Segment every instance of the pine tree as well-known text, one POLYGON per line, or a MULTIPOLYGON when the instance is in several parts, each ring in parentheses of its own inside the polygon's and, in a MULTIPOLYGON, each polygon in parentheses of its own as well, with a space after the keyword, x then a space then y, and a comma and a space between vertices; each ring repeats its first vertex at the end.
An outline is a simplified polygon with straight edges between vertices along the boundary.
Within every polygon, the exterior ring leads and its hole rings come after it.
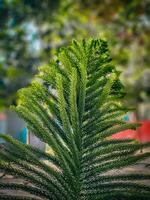
POLYGON ((18 106, 12 108, 26 121, 28 129, 34 133, 39 139, 51 147, 54 153, 52 154, 44 152, 35 147, 29 145, 23 144, 7 135, 1 135, 0 137, 8 142, 0 153, 0 169, 11 175, 19 177, 23 180, 27 180, 31 184, 11 183, 0 182, 0 189, 20 190, 29 193, 28 197, 22 196, 12 196, 5 194, 1 194, 0 199, 36 199, 41 196, 41 199, 64 200, 133 200, 148 200, 150 193, 150 187, 142 184, 136 181, 150 179, 150 175, 138 174, 114 174, 113 170, 117 170, 134 164, 150 156, 150 153, 135 154, 141 147, 148 147, 150 143, 140 144, 128 139, 118 140, 112 140, 111 135, 123 130, 136 129, 138 124, 124 122, 122 116, 130 110, 123 106, 122 101, 125 94, 124 88, 119 79, 120 72, 112 65, 106 41, 89 39, 91 40, 73 41, 70 47, 61 49, 56 59, 50 62, 47 66, 40 67, 38 74, 29 87, 19 91, 20 100, 18 106), (48 160, 48 163, 42 160, 48 160))

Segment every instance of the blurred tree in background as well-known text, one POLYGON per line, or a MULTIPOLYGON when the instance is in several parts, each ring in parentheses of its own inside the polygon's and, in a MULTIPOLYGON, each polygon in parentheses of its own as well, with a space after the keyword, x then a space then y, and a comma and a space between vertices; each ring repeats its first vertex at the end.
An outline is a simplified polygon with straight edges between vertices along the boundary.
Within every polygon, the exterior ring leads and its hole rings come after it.
POLYGON ((39 50, 42 54, 42 49, 43 48, 39 49, 40 36, 40 27, 46 20, 50 23, 53 12, 59 7, 59 0, 52 1, 46 0, 47 1, 31 0, 0 0, 0 100, 0 106, 8 106, 16 101, 16 91, 27 84, 33 75, 38 64, 40 59, 39 56, 39 50))
POLYGON ((144 81, 149 79, 150 73, 147 73, 150 66, 150 57, 148 53, 150 50, 150 0, 91 0, 47 0, 43 1, 35 0, 0 0, 0 106, 8 106, 16 101, 16 91, 27 84, 32 77, 36 70, 38 65, 49 62, 49 57, 54 55, 58 48, 68 44, 73 38, 77 39, 85 37, 100 37, 107 38, 111 46, 111 53, 116 64, 125 71, 123 77, 124 81, 133 102, 140 100, 147 97, 146 93, 149 94, 149 81, 144 81), (147 92, 143 95, 144 90, 147 92))

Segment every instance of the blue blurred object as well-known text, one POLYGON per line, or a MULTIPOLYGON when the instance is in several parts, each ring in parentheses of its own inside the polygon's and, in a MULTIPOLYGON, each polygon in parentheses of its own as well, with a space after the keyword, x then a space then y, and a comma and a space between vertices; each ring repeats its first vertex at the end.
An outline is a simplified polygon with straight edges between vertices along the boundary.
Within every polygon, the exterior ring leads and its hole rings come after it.
POLYGON ((123 118, 123 120, 128 121, 129 121, 129 116, 127 115, 126 114, 123 118))
POLYGON ((25 144, 27 144, 28 134, 27 128, 23 128, 23 130, 22 130, 17 134, 16 135, 16 139, 25 144))

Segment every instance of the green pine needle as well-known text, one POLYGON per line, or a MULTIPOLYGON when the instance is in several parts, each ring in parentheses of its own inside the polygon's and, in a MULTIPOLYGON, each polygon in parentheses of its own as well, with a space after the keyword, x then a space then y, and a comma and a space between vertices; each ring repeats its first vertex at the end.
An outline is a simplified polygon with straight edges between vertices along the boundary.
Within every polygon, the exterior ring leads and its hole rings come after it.
POLYGON ((35 147, 21 143, 8 135, 2 134, 0 136, 6 143, 0 153, 0 169, 7 174, 9 174, 28 182, 30 184, 26 185, 19 183, 8 183, 0 182, 0 190, 10 190, 15 192, 13 196, 6 193, 0 194, 0 199, 37 199, 37 197, 47 200, 97 200, 148 200, 150 195, 150 187, 138 182, 150 179, 150 174, 116 174, 110 173, 111 171, 134 165, 138 162, 150 156, 150 153, 136 154, 139 149, 149 147, 150 143, 142 144, 136 143, 132 140, 111 140, 112 134, 129 129, 135 130, 139 125, 135 123, 128 124, 122 120, 122 116, 130 110, 122 105, 121 101, 125 93, 124 88, 119 78, 120 72, 110 63, 111 59, 108 51, 107 42, 100 39, 88 39, 90 40, 75 41, 68 47, 60 50, 57 61, 52 61, 47 65, 39 68, 39 73, 28 87, 19 91, 19 105, 11 108, 22 118, 26 121, 29 130, 42 141, 51 147, 53 153, 46 153, 35 147), (15 190, 26 192, 27 196, 17 196, 15 190))

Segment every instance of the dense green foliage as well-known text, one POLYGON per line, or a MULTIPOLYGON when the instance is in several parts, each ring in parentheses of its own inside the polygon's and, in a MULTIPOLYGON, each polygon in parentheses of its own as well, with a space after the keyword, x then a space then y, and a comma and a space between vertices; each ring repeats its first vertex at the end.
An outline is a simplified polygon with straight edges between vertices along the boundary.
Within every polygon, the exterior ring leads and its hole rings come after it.
MULTIPOLYGON (((39 68, 39 72, 35 79, 28 88, 23 89, 19 92, 20 100, 18 106, 13 108, 27 123, 28 128, 42 141, 49 145, 53 149, 53 154, 43 152, 36 148, 29 145, 22 144, 6 135, 0 135, 0 137, 7 141, 3 151, 0 152, 0 169, 7 173, 22 178, 31 184, 11 183, 6 183, 0 182, 0 189, 21 190, 33 195, 32 199, 39 197, 43 199, 66 200, 94 199, 105 200, 143 200, 148 200, 150 193, 150 187, 145 185, 140 184, 134 181, 150 179, 150 175, 138 174, 116 174, 114 171, 136 163, 141 160, 150 156, 150 153, 134 154, 142 147, 148 147, 149 143, 141 145, 130 140, 112 140, 111 135, 120 131, 130 129, 136 129, 138 124, 129 124, 123 121, 122 116, 129 110, 121 104, 124 93, 124 89, 119 79, 120 72, 111 63, 106 41, 90 39, 92 40, 73 41, 70 47, 61 49, 57 59, 52 61, 47 65, 39 68), (50 162, 43 162, 47 160, 50 162)), ((26 197, 13 197, 4 193, 0 199, 30 199, 26 197)))
MULTIPOLYGON (((17 90, 21 88, 26 86, 35 72, 36 68, 35 66, 38 65, 40 56, 37 50, 36 43, 41 40, 39 31, 37 35, 37 29, 46 24, 43 22, 51 21, 54 10, 55 12, 59 6, 59 0, 49 0, 43 1, 35 0, 37 1, 23 0, 0 0, 0 107, 8 107, 12 104, 16 104, 16 94, 17 90)), ((44 48, 42 52, 46 52, 44 48)))
POLYGON ((57 50, 62 46, 66 46, 71 42, 72 38, 105 37, 111 43, 112 54, 114 62, 125 71, 127 68, 126 78, 125 82, 133 98, 134 99, 141 95, 139 91, 142 91, 149 87, 149 85, 143 86, 141 80, 135 85, 135 83, 150 65, 149 50, 150 52, 150 0, 134 0, 130 1, 126 0, 94 0, 90 1, 76 0, 46 0, 42 1, 36 0, 0 0, 0 107, 9 107, 9 105, 16 103, 16 91, 28 84, 35 73, 38 65, 42 63, 43 64, 48 62, 50 56, 54 55, 57 50), (136 88, 136 95, 134 87, 136 88))

